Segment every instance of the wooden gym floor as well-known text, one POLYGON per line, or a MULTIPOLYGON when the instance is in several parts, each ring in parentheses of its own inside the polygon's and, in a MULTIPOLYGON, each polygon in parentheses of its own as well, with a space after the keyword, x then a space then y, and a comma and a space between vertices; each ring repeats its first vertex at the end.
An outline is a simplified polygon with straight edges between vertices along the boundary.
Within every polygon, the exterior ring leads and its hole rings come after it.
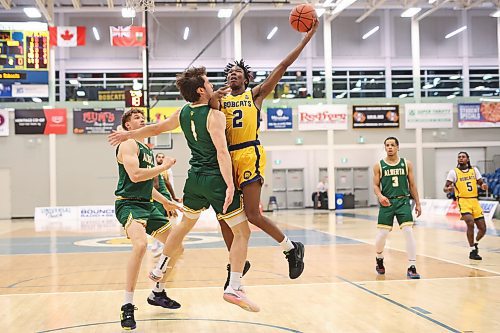
MULTIPOLYGON (((464 223, 454 219, 426 220, 415 227, 418 254, 417 265, 422 280, 406 280, 407 261, 404 238, 398 227, 394 229, 387 242, 385 276, 378 276, 375 271, 374 239, 376 232, 376 208, 332 212, 311 210, 288 210, 269 214, 293 240, 299 240, 306 245, 306 269, 298 280, 289 280, 287 263, 280 249, 270 237, 255 229, 252 236, 249 253, 252 268, 243 280, 249 296, 261 306, 261 313, 249 313, 222 300, 222 286, 226 277, 227 252, 214 222, 202 220, 185 242, 185 253, 170 276, 167 284, 169 296, 183 304, 180 310, 168 310, 146 304, 151 285, 146 275, 154 262, 151 252, 147 252, 139 278, 135 297, 137 328, 134 332, 338 332, 500 332, 500 221, 488 224, 488 233, 480 244, 481 262, 469 261, 464 223)), ((121 332, 119 310, 122 303, 126 263, 130 247, 119 231, 64 231, 58 230, 35 232, 34 221, 0 221, 0 332, 121 332)))

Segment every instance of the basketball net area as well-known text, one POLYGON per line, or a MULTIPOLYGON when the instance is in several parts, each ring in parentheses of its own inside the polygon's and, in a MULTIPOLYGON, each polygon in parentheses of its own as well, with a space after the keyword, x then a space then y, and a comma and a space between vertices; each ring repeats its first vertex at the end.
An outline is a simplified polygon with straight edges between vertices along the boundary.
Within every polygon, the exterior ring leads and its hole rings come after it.
POLYGON ((126 0, 126 7, 134 9, 137 12, 142 12, 146 11, 150 12, 154 12, 155 8, 155 4, 154 0, 126 0))

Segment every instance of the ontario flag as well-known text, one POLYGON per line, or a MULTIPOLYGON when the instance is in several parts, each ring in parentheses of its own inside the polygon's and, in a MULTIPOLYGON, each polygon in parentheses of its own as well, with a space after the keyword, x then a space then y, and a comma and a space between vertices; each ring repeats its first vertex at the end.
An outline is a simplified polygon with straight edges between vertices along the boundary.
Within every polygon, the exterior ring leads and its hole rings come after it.
POLYGON ((135 26, 110 26, 111 45, 113 46, 126 47, 145 46, 146 36, 146 31, 145 27, 135 26))
POLYGON ((59 26, 57 27, 49 27, 50 37, 50 46, 67 47, 72 47, 81 46, 85 45, 86 41, 86 27, 82 26, 59 26))

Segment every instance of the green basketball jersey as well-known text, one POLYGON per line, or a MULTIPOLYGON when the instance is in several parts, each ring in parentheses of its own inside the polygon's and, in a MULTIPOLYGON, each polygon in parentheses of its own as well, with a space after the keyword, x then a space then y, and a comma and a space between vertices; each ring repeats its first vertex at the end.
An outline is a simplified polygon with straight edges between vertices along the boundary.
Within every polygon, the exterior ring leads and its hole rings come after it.
POLYGON ((207 105, 201 105, 193 106, 187 103, 181 110, 179 117, 180 125, 192 154, 189 164, 191 165, 191 171, 207 174, 220 174, 219 164, 217 158, 217 152, 207 128, 208 126, 208 117, 211 111, 210 107, 207 105))
MULTIPOLYGON (((118 162, 119 178, 118 184, 115 193, 116 196, 126 199, 135 199, 150 200, 152 199, 153 179, 135 183, 131 181, 127 173, 123 164, 118 162)), ((154 167, 154 159, 152 150, 144 144, 137 141, 138 150, 139 168, 150 168, 154 167)), ((118 154, 118 147, 115 153, 118 154)))
POLYGON ((171 196, 166 185, 166 180, 163 174, 159 174, 158 177, 159 185, 158 192, 159 192, 169 200, 171 200, 171 196))
POLYGON ((387 163, 382 159, 380 162, 381 178, 380 182, 381 186, 381 191, 383 195, 389 198, 392 198, 408 196, 410 195, 408 181, 408 169, 406 161, 404 158, 400 158, 400 160, 395 165, 391 165, 387 163))

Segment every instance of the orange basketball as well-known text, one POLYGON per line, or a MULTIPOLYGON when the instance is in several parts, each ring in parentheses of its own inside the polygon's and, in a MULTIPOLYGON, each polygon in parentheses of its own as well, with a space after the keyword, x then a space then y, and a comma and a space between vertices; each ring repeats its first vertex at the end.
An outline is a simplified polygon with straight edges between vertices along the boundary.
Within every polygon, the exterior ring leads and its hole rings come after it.
POLYGON ((302 4, 297 6, 291 11, 289 19, 291 26, 296 30, 300 32, 305 32, 309 31, 312 27, 316 19, 317 21, 317 15, 315 9, 312 5, 308 4, 302 4))

